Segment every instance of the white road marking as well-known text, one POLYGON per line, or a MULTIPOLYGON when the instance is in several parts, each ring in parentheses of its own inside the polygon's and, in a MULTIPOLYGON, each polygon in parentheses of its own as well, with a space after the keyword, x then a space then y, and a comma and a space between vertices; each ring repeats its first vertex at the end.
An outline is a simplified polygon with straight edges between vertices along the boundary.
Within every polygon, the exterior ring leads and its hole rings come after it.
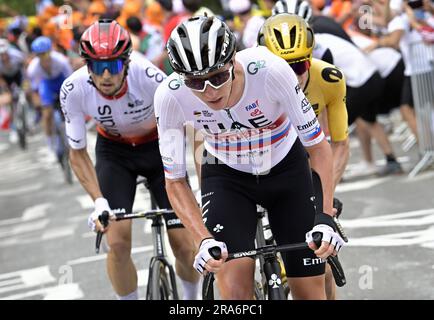
POLYGON ((51 274, 48 266, 43 266, 36 268, 30 269, 17 271, 4 274, 0 274, 0 294, 2 294, 18 290, 26 289, 37 286, 43 285, 57 281, 51 274))
MULTIPOLYGON (((67 262, 68 265, 74 265, 88 263, 94 262, 106 259, 107 255, 108 254, 99 254, 101 255, 90 256, 77 259, 73 260, 67 262)), ((134 254, 148 252, 153 250, 153 245, 149 245, 147 246, 133 248, 131 253, 134 254)))
POLYGON ((434 249, 434 208, 429 209, 413 211, 384 215, 380 216, 378 215, 366 218, 349 220, 340 220, 345 229, 369 228, 378 227, 405 227, 406 231, 357 238, 349 236, 349 241, 347 246, 372 246, 376 247, 403 246, 418 245, 425 248, 434 249), (420 230, 408 230, 408 227, 418 227, 428 225, 427 228, 420 230))
POLYGON ((0 230, 0 238, 4 238, 12 236, 21 235, 28 232, 31 232, 43 229, 49 224, 50 220, 51 219, 43 219, 36 221, 23 223, 19 225, 12 227, 10 227, 6 230, 0 230))
POLYGON ((45 217, 47 213, 47 210, 51 208, 52 207, 52 203, 42 203, 28 208, 23 212, 22 217, 9 219, 0 220, 0 226, 8 225, 13 224, 20 223, 33 220, 40 218, 45 217))
POLYGON ((83 196, 78 196, 75 198, 79 203, 82 209, 86 210, 88 209, 93 210, 94 206, 94 203, 89 195, 81 195, 83 196))
POLYGON ((57 227, 46 231, 42 234, 41 239, 41 240, 45 241, 46 240, 50 240, 68 236, 70 236, 74 235, 75 231, 75 226, 66 226, 62 227, 57 227))
POLYGON ((376 215, 371 217, 356 219, 347 220, 343 219, 339 220, 345 229, 363 228, 382 227, 389 227, 420 226, 430 224, 434 224, 434 208, 429 209, 419 210, 415 211, 411 211, 393 214, 381 215, 376 215), (404 219, 406 218, 414 218, 412 219, 404 219))
POLYGON ((57 286, 45 288, 38 289, 30 291, 23 293, 13 295, 2 298, 0 300, 11 300, 28 299, 32 297, 42 295, 44 300, 74 300, 84 298, 84 294, 77 283, 72 283, 70 284, 65 284, 57 286))
POLYGON ((43 185, 42 183, 36 183, 34 184, 33 184, 21 187, 5 190, 0 191, 0 196, 6 197, 11 196, 18 196, 27 194, 33 192, 38 191, 42 189, 43 185))
POLYGON ((359 181, 354 182, 342 183, 336 186, 336 193, 353 192, 351 191, 363 190, 371 188, 375 186, 383 183, 391 179, 390 177, 387 177, 383 178, 377 178, 359 181))

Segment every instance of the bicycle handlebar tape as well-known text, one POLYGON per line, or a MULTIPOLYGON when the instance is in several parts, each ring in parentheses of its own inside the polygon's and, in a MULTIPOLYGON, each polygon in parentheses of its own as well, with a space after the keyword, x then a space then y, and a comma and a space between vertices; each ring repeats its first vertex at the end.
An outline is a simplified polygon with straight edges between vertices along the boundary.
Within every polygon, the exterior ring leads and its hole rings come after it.
POLYGON ((222 255, 221 249, 218 247, 213 247, 209 249, 209 252, 212 257, 216 260, 220 260, 222 255))
POLYGON ((333 206, 337 211, 336 215, 339 219, 340 214, 341 215, 343 208, 343 204, 339 199, 335 198, 333 198, 333 206))
MULTIPOLYGON (((109 213, 106 211, 104 211, 98 218, 101 223, 103 224, 104 228, 107 227, 109 218, 109 213)), ((97 232, 96 243, 96 254, 99 254, 101 241, 102 239, 103 233, 100 231, 97 232)))
POLYGON ((340 287, 344 286, 346 283, 346 278, 341 264, 337 256, 329 256, 327 260, 328 263, 330 264, 334 279, 337 286, 340 287))
MULTIPOLYGON (((345 286, 346 282, 346 278, 344 273, 343 268, 337 256, 330 256, 327 258, 327 262, 330 265, 336 285, 339 287, 345 286)), ((317 232, 313 233, 313 240, 318 249, 321 245, 322 235, 320 232, 317 232)))

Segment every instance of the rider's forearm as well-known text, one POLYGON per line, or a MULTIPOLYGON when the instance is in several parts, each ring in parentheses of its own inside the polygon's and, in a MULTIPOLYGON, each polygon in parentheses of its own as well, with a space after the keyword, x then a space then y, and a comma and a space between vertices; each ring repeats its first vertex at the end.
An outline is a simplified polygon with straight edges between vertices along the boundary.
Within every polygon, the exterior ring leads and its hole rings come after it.
POLYGON ((190 232, 197 247, 199 246, 203 238, 213 237, 212 236, 204 224, 202 218, 200 209, 192 192, 185 179, 180 179, 174 180, 170 179, 166 179, 166 190, 171 204, 177 215, 180 219, 186 229, 190 232))
POLYGON ((311 166, 313 170, 317 172, 321 180, 323 193, 323 212, 332 215, 333 203, 333 157, 331 148, 329 144, 325 138, 321 142, 311 147, 306 148, 309 153, 311 166))
POLYGON ((331 144, 333 155, 333 172, 334 190, 340 181, 342 177, 349 158, 349 140, 348 138, 342 141, 332 142, 331 144))
POLYGON ((103 197, 101 192, 94 167, 86 148, 75 150, 71 148, 70 151, 70 159, 71 167, 83 187, 91 197, 94 201, 98 198, 103 197))

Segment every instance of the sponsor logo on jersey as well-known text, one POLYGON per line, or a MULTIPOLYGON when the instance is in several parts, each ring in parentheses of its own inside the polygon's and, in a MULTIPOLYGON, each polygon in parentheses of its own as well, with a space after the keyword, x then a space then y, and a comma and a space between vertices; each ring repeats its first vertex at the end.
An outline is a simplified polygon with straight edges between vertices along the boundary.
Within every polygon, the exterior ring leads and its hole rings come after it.
POLYGON ((314 118, 314 119, 310 121, 305 124, 301 125, 297 125, 297 129, 301 131, 304 130, 305 130, 311 127, 317 123, 317 118, 314 118))
POLYGON ((144 100, 142 100, 136 99, 136 100, 132 102, 128 102, 128 107, 133 108, 137 106, 142 106, 144 104, 144 100))
POLYGON ((307 113, 311 108, 311 105, 307 98, 306 97, 302 100, 301 105, 301 106, 303 113, 307 113))
POLYGON ((161 83, 165 78, 165 77, 162 73, 158 72, 157 68, 149 67, 145 70, 146 75, 150 78, 154 78, 157 83, 161 83))
MULTIPOLYGON (((207 110, 197 111, 197 110, 193 112, 193 115, 197 118, 199 118, 202 114, 205 117, 209 118, 213 116, 213 113, 207 110)), ((197 120, 197 122, 214 122, 217 120, 197 120)))
POLYGON ((81 141, 81 139, 76 140, 71 137, 67 135, 67 138, 74 143, 79 144, 81 141))
POLYGON ((73 83, 68 81, 69 82, 65 82, 61 88, 60 96, 60 100, 63 101, 65 101, 69 93, 74 89, 74 85, 73 83))
POLYGON ((99 106, 97 109, 99 116, 94 118, 104 129, 107 133, 108 134, 116 137, 120 137, 121 135, 117 127, 117 125, 113 117, 111 106, 107 105, 103 105, 105 106, 99 106))
POLYGON ((174 79, 169 82, 168 86, 171 90, 175 90, 179 89, 182 84, 182 81, 179 79, 174 79))
POLYGON ((265 60, 261 60, 254 62, 250 62, 247 67, 247 69, 248 73, 252 75, 256 74, 259 70, 260 69, 265 68, 265 60))
POLYGON ((343 79, 343 75, 341 71, 339 70, 340 69, 327 67, 328 68, 324 68, 321 73, 323 79, 328 82, 335 83, 333 82, 338 82, 343 79))
POLYGON ((298 95, 301 90, 300 86, 298 83, 295 87, 296 95, 297 93, 298 95))
POLYGON ((259 109, 255 109, 254 111, 249 114, 253 117, 255 117, 259 115, 263 114, 263 112, 259 109))
POLYGON ((249 111, 259 107, 259 102, 257 99, 254 103, 250 104, 247 106, 245 108, 246 111, 249 111))

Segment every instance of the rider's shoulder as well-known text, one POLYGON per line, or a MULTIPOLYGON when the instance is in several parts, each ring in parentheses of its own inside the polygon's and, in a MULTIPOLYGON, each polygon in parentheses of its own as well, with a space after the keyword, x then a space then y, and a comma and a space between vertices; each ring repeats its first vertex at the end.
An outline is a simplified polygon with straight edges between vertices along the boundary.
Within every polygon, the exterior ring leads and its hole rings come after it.
MULTIPOLYGON (((345 83, 345 79, 344 74, 339 68, 334 65, 319 59, 313 58, 311 64, 310 72, 311 76, 311 80, 321 87, 327 87, 331 86, 338 87, 342 82, 345 83)), ((332 91, 328 93, 333 93, 332 91)))
POLYGON ((75 71, 68 77, 64 80, 62 85, 61 92, 65 93, 67 92, 70 97, 76 96, 78 94, 83 94, 83 89, 88 88, 93 88, 90 84, 90 77, 87 68, 87 66, 83 66, 75 71))

